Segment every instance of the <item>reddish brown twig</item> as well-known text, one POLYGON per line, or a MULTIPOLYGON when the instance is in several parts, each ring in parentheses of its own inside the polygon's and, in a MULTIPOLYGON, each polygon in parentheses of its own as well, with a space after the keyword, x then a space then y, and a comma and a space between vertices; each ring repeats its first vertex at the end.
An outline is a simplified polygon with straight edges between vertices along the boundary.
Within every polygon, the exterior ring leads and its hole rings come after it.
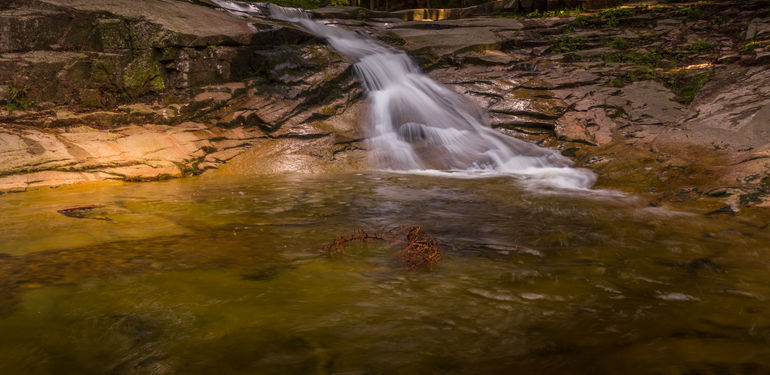
POLYGON ((327 255, 344 254, 345 247, 350 243, 356 241, 369 242, 373 240, 379 240, 387 242, 390 247, 399 249, 399 259, 405 264, 408 269, 413 270, 426 266, 430 269, 436 263, 442 258, 443 254, 438 240, 426 233, 421 226, 413 225, 408 226, 402 225, 387 231, 372 233, 359 229, 352 234, 347 236, 337 236, 333 242, 325 246, 325 251, 327 255))
POLYGON ((333 242, 326 245, 325 248, 326 255, 332 255, 336 253, 344 254, 344 248, 350 243, 355 241, 370 242, 373 240, 378 240, 387 241, 381 233, 369 233, 362 229, 358 229, 353 234, 346 236, 337 236, 333 242))

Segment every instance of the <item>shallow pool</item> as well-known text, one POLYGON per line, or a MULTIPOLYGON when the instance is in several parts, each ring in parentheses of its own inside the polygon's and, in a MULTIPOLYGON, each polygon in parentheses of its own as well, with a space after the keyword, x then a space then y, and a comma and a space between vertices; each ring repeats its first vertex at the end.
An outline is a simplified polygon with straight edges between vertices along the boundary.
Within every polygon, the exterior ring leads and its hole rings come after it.
POLYGON ((767 374, 770 370, 770 234, 762 224, 728 215, 678 212, 650 206, 642 199, 606 191, 583 192, 542 189, 515 178, 461 179, 401 174, 370 173, 315 177, 194 178, 151 183, 71 187, 0 196, 0 374, 434 374, 622 373, 627 374, 767 374), (377 242, 350 245, 342 256, 327 257, 321 250, 336 237, 360 228, 375 231, 401 224, 418 224, 440 240, 446 255, 433 270, 406 271, 392 248, 377 242))

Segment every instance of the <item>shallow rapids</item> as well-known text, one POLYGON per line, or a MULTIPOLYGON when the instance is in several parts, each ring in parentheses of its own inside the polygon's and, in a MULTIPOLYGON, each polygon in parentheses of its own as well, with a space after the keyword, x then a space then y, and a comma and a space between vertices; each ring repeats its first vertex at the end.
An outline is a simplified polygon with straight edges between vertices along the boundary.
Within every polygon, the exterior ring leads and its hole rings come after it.
POLYGON ((222 0, 214 0, 222 7, 239 16, 268 17, 293 23, 314 34, 325 38, 333 49, 354 62, 354 68, 367 93, 369 102, 369 115, 363 121, 368 132, 373 166, 383 170, 459 175, 464 176, 516 175, 557 187, 571 189, 586 189, 596 181, 594 175, 586 170, 570 168, 571 161, 554 151, 500 133, 491 128, 483 110, 466 98, 441 85, 423 73, 410 57, 404 52, 382 44, 362 34, 311 20, 306 12, 298 9, 280 7, 272 4, 245 3, 222 0))

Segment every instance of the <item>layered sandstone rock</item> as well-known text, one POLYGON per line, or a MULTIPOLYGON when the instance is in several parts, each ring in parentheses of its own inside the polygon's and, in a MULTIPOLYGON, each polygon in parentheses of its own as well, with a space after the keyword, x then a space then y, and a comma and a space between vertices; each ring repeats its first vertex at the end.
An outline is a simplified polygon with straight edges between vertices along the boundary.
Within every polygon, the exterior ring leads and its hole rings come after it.
MULTIPOLYGON (((363 166, 365 134, 357 121, 365 109, 362 92, 347 63, 314 37, 286 25, 234 18, 211 8, 170 1, 150 0, 155 15, 121 0, 97 4, 82 0, 14 1, 0 10, 0 27, 14 32, 0 35, 0 101, 19 94, 19 82, 34 82, 25 89, 34 110, 0 111, 0 190, 23 190, 29 187, 102 179, 137 180, 196 174, 225 166, 220 173, 280 173, 284 171, 337 171, 363 166), (37 39, 18 36, 36 25, 42 25, 37 39), (205 20, 222 18, 221 29, 205 20)), ((725 0, 704 4, 674 3, 649 4, 569 17, 536 18, 478 16, 501 11, 498 5, 420 14, 419 10, 387 13, 351 8, 320 9, 314 13, 341 27, 360 29, 410 53, 431 76, 473 100, 488 112, 491 125, 504 133, 554 148, 600 174, 599 185, 639 192, 653 192, 663 199, 688 200, 708 196, 726 197, 733 207, 747 204, 764 205, 770 188, 768 128, 770 41, 766 4, 760 0, 740 2, 725 0)))
POLYGON ((767 31, 767 5, 761 1, 715 1, 708 4, 668 3, 636 5, 601 13, 585 13, 577 17, 527 18, 493 18, 485 17, 429 22, 367 21, 369 29, 384 41, 408 50, 432 76, 469 97, 488 110, 492 126, 505 133, 559 149, 582 165, 598 171, 600 185, 640 192, 653 192, 664 199, 689 200, 707 196, 726 197, 734 208, 743 204, 767 204, 770 187, 770 167, 767 163, 770 97, 768 72, 770 35, 767 31))
POLYGON ((331 163, 349 153, 357 154, 348 165, 360 164, 364 161, 357 132, 357 108, 350 104, 361 94, 348 65, 312 35, 284 25, 240 19, 216 9, 180 1, 134 1, 37 0, 12 2, 0 10, 0 83, 0 187, 0 191, 22 191, 30 188, 109 179, 135 181, 195 175, 218 167, 253 146, 270 148, 272 144, 302 145, 323 139, 324 152, 313 151, 315 161, 331 163))

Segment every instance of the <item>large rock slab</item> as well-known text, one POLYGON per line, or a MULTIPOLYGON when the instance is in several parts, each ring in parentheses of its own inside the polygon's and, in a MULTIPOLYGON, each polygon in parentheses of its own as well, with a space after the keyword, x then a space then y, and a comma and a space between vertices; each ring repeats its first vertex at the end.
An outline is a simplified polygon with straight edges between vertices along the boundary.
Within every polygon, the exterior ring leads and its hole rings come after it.
POLYGON ((759 67, 718 72, 715 82, 703 88, 704 94, 694 102, 688 114, 678 124, 657 137, 654 143, 655 149, 663 153, 688 160, 695 163, 711 160, 723 169, 714 179, 715 184, 731 187, 743 187, 756 185, 770 174, 770 91, 770 71, 759 67))
POLYGON ((704 94, 694 102, 686 118, 679 122, 678 126, 660 137, 657 143, 661 145, 686 141, 687 143, 717 150, 725 150, 733 153, 748 152, 764 152, 770 143, 770 70, 760 67, 752 67, 735 70, 726 70, 719 72, 713 83, 703 88, 704 94))
POLYGON ((118 0, 97 1, 79 0, 32 0, 11 2, 8 9, 0 10, 0 84, 23 89, 32 102, 108 107, 148 95, 200 85, 225 82, 260 73, 276 63, 264 60, 266 55, 256 52, 275 48, 279 45, 295 44, 314 39, 310 35, 297 29, 266 23, 249 22, 213 8, 174 0, 146 0, 140 1, 118 0))
POLYGON ((628 119, 635 124, 642 125, 662 125, 674 123, 679 120, 685 111, 685 106, 675 101, 675 95, 668 89, 660 83, 655 81, 639 81, 624 87, 615 95, 608 97, 605 101, 606 106, 620 108, 628 115, 628 119))
POLYGON ((233 17, 226 13, 210 8, 179 1, 145 0, 140 1, 130 0, 104 0, 100 1, 84 0, 38 0, 44 3, 85 12, 106 12, 125 19, 134 20, 146 20, 160 27, 165 31, 159 35, 147 35, 152 42, 192 47, 205 47, 209 45, 217 45, 225 43, 249 44, 256 28, 246 21, 233 17))
POLYGON ((131 125, 115 129, 103 130, 86 127, 64 128, 46 131, 30 127, 0 127, 0 191, 21 191, 38 186, 55 186, 73 183, 108 179, 125 180, 146 180, 181 176, 203 168, 211 168, 221 164, 228 159, 220 158, 205 166, 199 165, 207 154, 214 153, 229 140, 237 140, 237 145, 229 146, 230 150, 242 152, 250 145, 263 138, 263 133, 257 129, 245 129, 241 128, 229 130, 210 128, 198 123, 186 123, 175 126, 159 125, 131 125), (236 136, 231 138, 233 132, 236 136))
POLYGON ((494 47, 502 41, 500 37, 490 29, 483 27, 472 27, 468 28, 452 28, 435 30, 431 29, 397 28, 392 30, 392 34, 407 41, 403 47, 408 50, 426 52, 440 57, 449 54, 467 51, 486 49, 494 47))
POLYGON ((207 175, 262 175, 292 173, 308 174, 331 173, 336 173, 354 170, 361 170, 366 168, 367 158, 363 148, 357 145, 351 145, 346 148, 335 148, 334 138, 330 136, 317 138, 303 139, 282 139, 272 142, 266 142, 236 157, 221 168, 207 172, 207 175))

